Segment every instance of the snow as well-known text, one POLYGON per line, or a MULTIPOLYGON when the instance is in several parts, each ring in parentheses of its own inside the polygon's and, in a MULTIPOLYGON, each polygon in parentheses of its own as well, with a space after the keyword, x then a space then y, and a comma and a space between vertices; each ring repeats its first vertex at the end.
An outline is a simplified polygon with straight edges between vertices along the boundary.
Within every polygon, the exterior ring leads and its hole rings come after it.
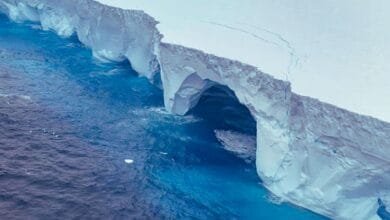
MULTIPOLYGON (((177 31, 175 44, 168 43, 170 38, 161 27, 165 21, 159 26, 161 33, 166 35, 162 43, 160 33, 156 28, 156 20, 143 12, 109 7, 90 0, 61 0, 54 2, 50 0, 0 0, 0 11, 17 21, 39 21, 44 30, 52 30, 64 37, 76 34, 81 42, 92 49, 94 55, 105 61, 121 61, 127 59, 138 73, 152 79, 156 76, 161 77, 165 106, 168 112, 183 115, 196 105, 203 92, 215 84, 225 85, 233 91, 239 101, 248 108, 257 123, 256 148, 256 167, 265 187, 284 201, 288 201, 335 219, 379 219, 376 214, 378 197, 390 206, 390 123, 354 113, 296 93, 299 83, 305 83, 314 90, 302 93, 324 99, 319 94, 328 95, 334 104, 338 97, 344 101, 343 108, 359 99, 361 108, 374 107, 383 114, 390 113, 386 110, 389 80, 382 76, 382 71, 370 71, 374 67, 386 71, 387 65, 378 58, 380 54, 386 55, 388 45, 378 45, 384 50, 374 55, 369 51, 358 53, 354 47, 342 44, 333 35, 342 36, 352 42, 360 51, 362 45, 356 39, 364 41, 366 46, 373 42, 380 44, 380 37, 387 37, 386 30, 371 35, 375 42, 367 38, 367 33, 375 30, 375 25, 383 15, 379 0, 375 5, 351 4, 351 8, 343 8, 350 0, 340 3, 341 13, 329 6, 334 0, 326 3, 301 3, 293 1, 279 5, 278 1, 260 6, 272 8, 258 10, 256 16, 266 21, 260 34, 255 34, 257 40, 265 35, 288 47, 287 58, 280 52, 274 52, 269 48, 254 47, 245 48, 251 44, 249 34, 227 28, 214 24, 222 20, 210 20, 211 13, 224 18, 225 10, 233 12, 226 22, 250 15, 259 3, 247 6, 248 0, 239 3, 215 1, 210 3, 202 0, 189 6, 170 0, 154 5, 156 11, 170 11, 172 22, 179 27, 167 30, 177 31), (289 82, 276 79, 255 66, 282 78, 277 69, 272 73, 273 64, 285 70, 290 65, 291 55, 299 58, 298 66, 293 65, 288 76, 292 83, 293 91, 289 82), (301 17, 302 23, 290 26, 289 22, 298 22, 291 18, 286 20, 281 18, 291 16, 286 10, 309 11, 312 16, 301 17), (210 51, 215 43, 226 50, 237 50, 234 58, 224 51, 210 51), (355 11, 366 8, 363 18, 354 21, 350 10, 355 11), (270 60, 260 59, 265 63, 255 64, 245 58, 267 56, 270 60), (320 20, 317 16, 334 22, 332 27, 315 24, 320 20), (184 40, 205 43, 205 48, 185 43, 184 40), (305 35, 306 46, 292 41, 305 35), (305 29, 314 29, 320 33, 327 33, 331 35, 316 35, 305 29), (306 47, 314 52, 308 56, 301 56, 306 47), (332 17, 334 13, 343 15, 340 21, 332 17), (342 65, 360 69, 353 73, 342 65), (204 19, 198 25, 189 18, 204 19), (350 26, 339 26, 336 21, 342 24, 350 20, 350 26), (370 74, 376 76, 363 79, 361 74, 370 74), (285 27, 278 29, 277 23, 283 21, 285 27), (333 65, 332 59, 338 60, 341 66, 333 65), (248 14, 235 9, 247 8, 248 14), (197 16, 191 16, 190 10, 198 12, 197 16), (210 40, 209 44, 202 42, 201 38, 210 40), (210 33, 201 28, 210 26, 210 33), (364 60, 354 56, 367 56, 364 60), (356 87, 362 80, 366 84, 356 87), (281 7, 272 11, 275 4, 281 7), (212 33, 222 33, 227 36, 216 35, 212 33), (271 16, 276 24, 266 17, 271 16), (298 75, 302 80, 294 81, 298 75), (342 85, 342 91, 335 83, 342 85), (172 11, 172 3, 177 3, 172 11), (314 6, 322 6, 315 11, 314 6), (369 106, 362 102, 372 102, 369 106), (246 37, 233 37, 241 34, 246 37), (334 100, 333 93, 338 95, 334 100), (182 15, 184 19, 176 19, 182 15), (363 68, 365 64, 371 67, 363 68), (364 91, 368 88, 373 91, 364 91)), ((389 20, 380 20, 384 25, 389 20)), ((125 1, 132 4, 136 1, 125 1)), ((113 6, 115 1, 109 1, 113 6)))
POLYGON ((390 17, 388 11, 390 7, 390 2, 385 0, 371 1, 361 1, 347 0, 343 1, 331 0, 321 2, 308 0, 277 1, 271 0, 243 0, 239 1, 215 0, 211 1, 203 0, 167 0, 158 2, 141 0, 97 0, 102 3, 122 8, 143 10, 160 22, 157 27, 164 36, 163 42, 171 43, 201 50, 218 56, 240 61, 257 67, 263 71, 283 80, 287 78, 292 84, 293 91, 299 94, 310 96, 355 112, 376 117, 390 122, 390 89, 390 64, 387 60, 390 55, 390 45, 388 41, 390 37, 390 30, 384 27, 390 26, 390 17))

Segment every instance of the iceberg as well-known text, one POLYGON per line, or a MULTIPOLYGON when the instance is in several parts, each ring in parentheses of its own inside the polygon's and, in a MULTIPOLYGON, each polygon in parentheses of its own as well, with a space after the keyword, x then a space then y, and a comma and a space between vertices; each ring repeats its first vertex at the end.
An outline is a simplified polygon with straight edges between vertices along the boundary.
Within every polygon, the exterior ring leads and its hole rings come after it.
POLYGON ((115 8, 102 5, 92 1, 79 1, 75 0, 67 1, 33 1, 1 1, 0 5, 0 9, 12 19, 16 21, 30 21, 39 22, 44 30, 52 30, 64 37, 68 37, 76 33, 81 42, 92 49, 95 57, 103 61, 123 61, 127 59, 131 61, 132 68, 141 74, 149 77, 158 71, 158 63, 154 52, 161 36, 158 32, 155 27, 157 23, 154 19, 140 11, 135 11, 131 12, 115 8))
POLYGON ((385 0, 355 2, 350 0, 338 1, 315 2, 306 0, 281 1, 265 0, 210 0, 167 0, 160 2, 153 2, 141 0, 97 0, 101 3, 125 9, 142 10, 158 21, 157 28, 164 36, 162 42, 196 49, 207 53, 237 61, 254 66, 278 79, 290 81, 294 92, 316 98, 320 100, 352 111, 390 121, 390 99, 381 98, 390 96, 390 63, 386 61, 390 54, 390 46, 387 42, 390 37, 390 30, 382 28, 390 25, 388 13, 390 2, 385 0))
POLYGON ((0 0, 0 11, 17 22, 28 21, 39 22, 43 29, 53 31, 64 37, 76 35, 81 42, 92 49, 94 57, 106 62, 115 62, 128 60, 135 71, 151 80, 161 78, 165 106, 168 112, 180 115, 184 115, 197 105, 203 93, 212 86, 219 85, 225 86, 232 90, 240 103, 247 107, 256 122, 257 130, 256 143, 256 170, 265 187, 281 199, 309 209, 320 214, 336 219, 381 219, 377 214, 379 197, 384 207, 390 207, 390 123, 348 111, 330 104, 295 93, 291 88, 290 82, 276 78, 260 70, 255 66, 181 45, 162 41, 163 37, 157 27, 158 22, 154 18, 142 11, 117 8, 99 3, 92 0, 0 0))

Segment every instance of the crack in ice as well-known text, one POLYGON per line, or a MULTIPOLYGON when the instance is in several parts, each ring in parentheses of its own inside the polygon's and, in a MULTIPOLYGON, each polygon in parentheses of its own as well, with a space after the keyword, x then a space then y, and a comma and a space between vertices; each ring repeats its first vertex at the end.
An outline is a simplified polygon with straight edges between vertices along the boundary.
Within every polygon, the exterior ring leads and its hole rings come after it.
POLYGON ((289 54, 290 58, 289 64, 288 64, 285 76, 287 81, 288 81, 289 76, 291 73, 292 68, 297 65, 299 61, 299 57, 297 56, 295 48, 293 47, 291 43, 280 34, 269 30, 267 29, 256 26, 243 23, 239 23, 255 29, 261 31, 265 32, 277 38, 284 46, 279 43, 263 37, 244 29, 232 26, 211 21, 201 21, 201 22, 221 27, 247 34, 266 43, 268 43, 287 50, 288 54, 289 54))

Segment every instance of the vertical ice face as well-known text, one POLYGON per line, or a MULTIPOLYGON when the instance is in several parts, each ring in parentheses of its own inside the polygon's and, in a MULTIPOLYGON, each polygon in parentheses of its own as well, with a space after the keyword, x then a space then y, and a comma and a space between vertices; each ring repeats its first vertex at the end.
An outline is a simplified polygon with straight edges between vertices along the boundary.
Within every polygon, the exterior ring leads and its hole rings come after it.
POLYGON ((1 8, 12 19, 18 21, 39 21, 45 30, 52 30, 62 36, 67 37, 76 34, 81 42, 92 49, 94 56, 104 61, 120 61, 129 60, 132 66, 137 72, 150 78, 158 71, 158 64, 155 53, 156 44, 160 41, 160 35, 155 27, 157 23, 155 20, 141 11, 131 11, 105 6, 93 1, 81 1, 71 0, 67 1, 33 0, 16 1, 12 0, 5 0, 0 2, 1 8))
POLYGON ((380 219, 376 212, 378 208, 377 199, 381 198, 386 206, 390 206, 390 124, 368 117, 355 114, 311 98, 301 96, 293 93, 288 82, 277 80, 254 67, 235 61, 215 56, 181 46, 160 42, 161 35, 156 28, 156 21, 141 11, 119 9, 99 4, 91 0, 61 0, 57 1, 43 0, 0 0, 0 10, 16 21, 39 21, 44 29, 52 30, 65 37, 76 34, 81 42, 90 47, 97 58, 106 61, 122 61, 127 59, 138 73, 152 79, 155 73, 160 70, 163 89, 165 106, 170 112, 183 115, 197 104, 204 91, 216 84, 226 86, 233 91, 240 102, 247 107, 257 123, 257 140, 256 163, 257 171, 267 188, 283 199, 336 219, 380 219))
POLYGON ((256 162, 257 170, 265 185, 274 193, 284 199, 331 217, 339 219, 375 219, 379 217, 375 213, 377 208, 376 199, 380 196, 388 198, 389 194, 388 184, 390 180, 389 171, 389 146, 390 125, 372 118, 358 115, 318 101, 292 93, 288 83, 275 79, 249 66, 236 62, 206 54, 199 51, 165 43, 160 46, 161 77, 163 82, 165 102, 167 109, 176 114, 184 114, 196 105, 203 92, 213 85, 218 84, 227 86, 234 91, 236 96, 242 104, 246 105, 257 122, 257 145, 256 162))
POLYGON ((206 54, 202 52, 175 45, 167 44, 161 44, 160 52, 161 75, 164 88, 164 92, 165 104, 168 110, 174 113, 180 114, 184 114, 197 104, 197 102, 204 91, 214 84, 218 84, 228 86, 235 94, 240 102, 248 107, 252 115, 257 122, 257 133, 258 143, 257 158, 257 164, 258 172, 263 179, 272 179, 280 166, 285 155, 289 150, 289 138, 288 123, 289 109, 291 97, 291 90, 288 83, 274 78, 261 72, 255 68, 238 62, 225 59, 206 54))
POLYGON ((291 91, 288 83, 280 80, 276 80, 270 76, 263 73, 253 67, 237 62, 205 54, 203 52, 175 45, 167 44, 160 44, 160 54, 161 74, 164 90, 164 99, 167 109, 172 112, 178 114, 184 114, 197 104, 197 102, 204 91, 214 84, 218 84, 227 86, 234 92, 238 99, 242 104, 246 105, 257 122, 258 132, 258 142, 262 147, 258 149, 257 157, 258 173, 265 179, 272 178, 280 165, 282 156, 288 152, 289 135, 288 126, 288 119, 291 91), (259 169, 262 167, 267 167, 267 169, 259 169))

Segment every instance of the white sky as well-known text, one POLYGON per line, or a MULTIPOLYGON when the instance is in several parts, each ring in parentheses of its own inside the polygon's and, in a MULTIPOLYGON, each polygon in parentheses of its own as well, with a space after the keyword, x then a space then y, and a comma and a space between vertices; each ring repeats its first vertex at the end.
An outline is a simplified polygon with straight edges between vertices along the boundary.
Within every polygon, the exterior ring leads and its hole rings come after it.
POLYGON ((164 37, 162 41, 199 49, 212 54, 240 61, 253 65, 277 78, 287 79, 292 82, 293 91, 299 94, 313 97, 355 112, 373 116, 390 122, 390 1, 384 0, 269 0, 168 0, 161 1, 140 0, 97 0, 102 3, 122 8, 143 10, 161 23, 157 26, 164 37))

